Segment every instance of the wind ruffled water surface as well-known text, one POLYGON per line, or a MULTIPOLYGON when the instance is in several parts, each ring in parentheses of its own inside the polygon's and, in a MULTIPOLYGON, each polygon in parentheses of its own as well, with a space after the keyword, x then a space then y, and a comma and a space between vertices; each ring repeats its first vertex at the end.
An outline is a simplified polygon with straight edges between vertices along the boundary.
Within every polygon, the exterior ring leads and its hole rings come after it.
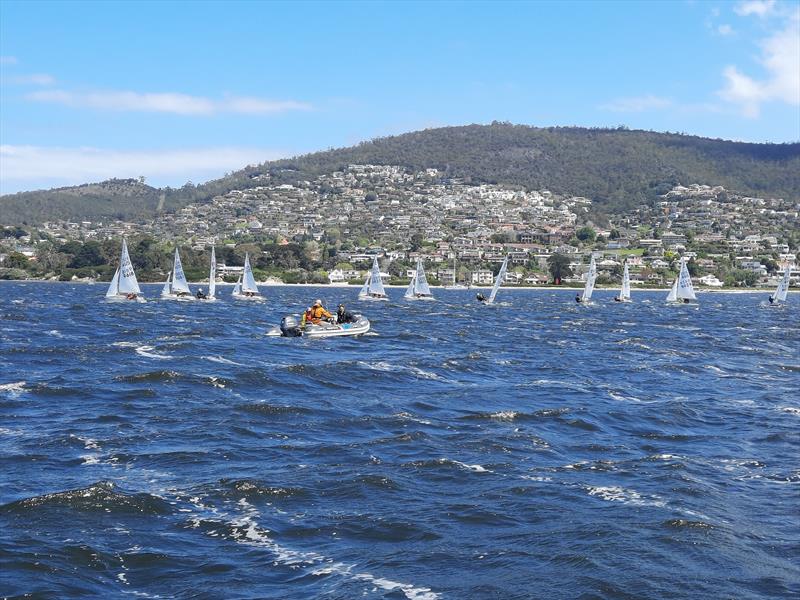
MULTIPOLYGON (((765 295, 702 294, 699 307, 665 307, 663 292, 634 292, 634 304, 612 304, 613 291, 595 292, 596 306, 577 306, 570 291, 501 291, 496 307, 477 305, 471 292, 435 290, 438 302, 402 302, 400 289, 390 290, 392 303, 355 303, 356 288, 264 288, 267 304, 234 303, 224 287, 216 304, 152 301, 146 304, 105 304, 103 285, 2 283, 0 292, 0 596, 58 597, 471 599, 492 598, 777 598, 800 594, 798 495, 800 488, 800 338, 797 297, 780 309, 764 307, 765 295), (305 340, 265 337, 266 330, 288 312, 298 312, 318 296, 368 314, 375 334, 356 339, 305 340)), ((145 294, 156 298, 159 286, 145 286, 145 294)))

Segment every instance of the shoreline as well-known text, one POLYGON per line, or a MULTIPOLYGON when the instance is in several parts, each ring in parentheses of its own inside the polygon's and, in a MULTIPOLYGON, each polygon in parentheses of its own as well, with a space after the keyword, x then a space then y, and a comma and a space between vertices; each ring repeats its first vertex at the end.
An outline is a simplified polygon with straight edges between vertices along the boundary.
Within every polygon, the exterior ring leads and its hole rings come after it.
MULTIPOLYGON (((258 286, 267 288, 272 287, 278 287, 313 288, 359 290, 361 285, 336 284, 298 283, 294 284, 270 282, 256 282, 258 286)), ((770 294, 775 291, 771 288, 696 288, 695 293, 762 294, 770 294)), ((64 281, 37 279, 28 279, 24 280, 0 280, 0 284, 7 283, 35 283, 81 285, 93 285, 102 286, 111 283, 106 281, 64 281)), ((582 291, 584 287, 562 286, 502 286, 501 291, 582 291)), ((443 286, 429 286, 434 290, 450 292, 466 292, 474 290, 491 290, 493 286, 473 286, 469 289, 455 290, 448 290, 443 286)), ((641 292, 669 292, 671 288, 632 288, 632 293, 641 292)), ((619 291, 619 286, 611 287, 595 287, 595 291, 619 291)), ((405 289, 408 285, 396 285, 384 284, 385 289, 405 289)), ((188 282, 191 285, 208 287, 208 280, 197 282, 188 282)), ((140 282, 140 285, 155 286, 163 285, 163 282, 140 282)), ((216 287, 233 287, 235 283, 218 282, 216 287)), ((789 293, 800 293, 800 289, 790 289, 789 293)))

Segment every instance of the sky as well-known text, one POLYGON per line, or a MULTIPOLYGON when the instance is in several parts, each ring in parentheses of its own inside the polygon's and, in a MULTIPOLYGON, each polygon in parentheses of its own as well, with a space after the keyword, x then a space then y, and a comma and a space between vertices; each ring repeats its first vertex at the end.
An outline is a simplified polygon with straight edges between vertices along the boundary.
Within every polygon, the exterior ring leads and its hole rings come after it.
POLYGON ((115 178, 144 176, 149 184, 160 186, 202 182, 251 164, 425 128, 502 121, 537 126, 619 126, 755 142, 794 142, 800 140, 800 0, 567 2, 154 2, 57 2, 0 0, 0 194, 115 178))

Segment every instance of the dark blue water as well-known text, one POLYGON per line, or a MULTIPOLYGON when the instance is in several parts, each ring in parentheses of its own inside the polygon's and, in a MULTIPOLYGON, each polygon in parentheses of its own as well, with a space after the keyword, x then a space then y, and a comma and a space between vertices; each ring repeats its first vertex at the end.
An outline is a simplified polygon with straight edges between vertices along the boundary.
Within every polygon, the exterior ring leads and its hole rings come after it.
POLYGON ((479 307, 469 292, 437 291, 438 303, 403 303, 400 290, 390 290, 395 302, 359 306, 371 318, 376 335, 355 339, 311 340, 264 337, 266 328, 320 296, 330 303, 354 299, 357 289, 266 288, 267 305, 231 302, 226 287, 216 305, 152 301, 143 305, 102 303, 105 286, 3 282, 0 298, 0 596, 58 597, 470 599, 475 598, 786 598, 800 593, 800 341, 798 297, 780 310, 762 306, 766 295, 701 294, 700 308, 663 306, 664 293, 635 293, 634 305, 610 304, 612 292, 596 292, 597 306, 577 307, 570 291, 501 291, 502 306, 479 307))

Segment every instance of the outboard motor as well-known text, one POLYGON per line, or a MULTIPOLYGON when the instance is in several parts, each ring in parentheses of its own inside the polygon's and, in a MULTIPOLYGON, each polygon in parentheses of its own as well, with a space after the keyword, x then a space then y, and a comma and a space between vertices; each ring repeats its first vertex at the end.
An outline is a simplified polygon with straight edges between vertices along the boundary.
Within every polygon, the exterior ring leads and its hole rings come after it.
POLYGON ((283 317, 280 324, 280 328, 283 335, 287 337, 297 337, 302 335, 302 330, 300 327, 300 319, 295 315, 288 315, 283 317))

